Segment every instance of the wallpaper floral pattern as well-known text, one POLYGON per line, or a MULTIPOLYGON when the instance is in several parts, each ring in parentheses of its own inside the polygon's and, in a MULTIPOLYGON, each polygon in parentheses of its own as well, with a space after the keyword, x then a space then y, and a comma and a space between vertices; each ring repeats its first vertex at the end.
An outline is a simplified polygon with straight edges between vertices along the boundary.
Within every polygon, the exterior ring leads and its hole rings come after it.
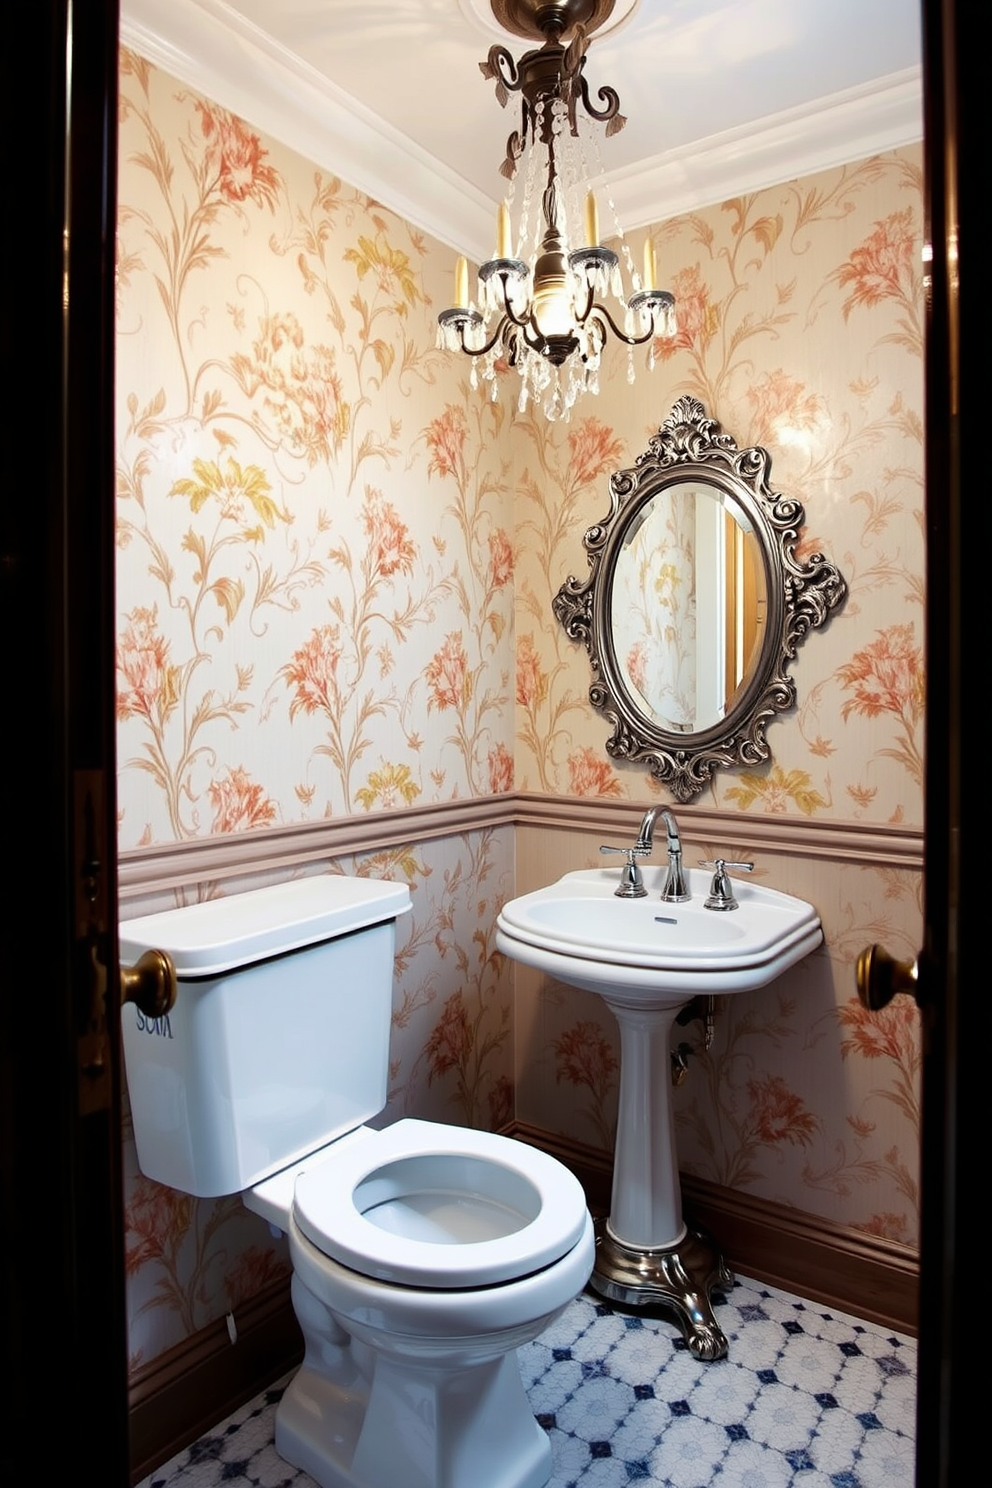
MULTIPOLYGON (((844 610, 802 648, 795 668, 800 706, 771 727, 774 762, 761 772, 719 772, 705 802, 725 814, 725 841, 693 841, 692 807, 678 813, 698 857, 732 845, 735 818, 750 814, 861 825, 922 823, 923 606, 920 150, 900 150, 654 226, 661 275, 678 297, 679 336, 657 344, 630 386, 619 354, 566 425, 516 413, 512 371, 502 372, 497 402, 470 388, 465 364, 435 349, 435 311, 448 302, 454 255, 375 202, 126 51, 121 57, 118 277, 118 679, 120 844, 123 850, 522 790, 558 797, 653 801, 657 785, 605 755, 606 724, 588 706, 588 659, 551 620, 551 596, 582 563, 581 533, 606 512, 609 472, 633 461, 681 393, 694 394, 740 443, 773 450, 773 484, 806 505, 805 550, 823 549, 850 585, 844 610)), ((827 946, 772 989, 717 1007, 712 1047, 695 1054, 677 1098, 680 1156, 689 1171, 913 1246, 917 1238, 918 1032, 912 1007, 868 1017, 853 998, 852 962, 871 939, 912 957, 920 940, 920 878, 913 871, 770 854, 755 871, 818 904, 827 946)), ((520 975, 494 949, 495 913, 528 873, 526 833, 491 829, 343 857, 323 869, 405 878, 415 901, 397 955, 387 1120, 404 1113, 495 1128, 515 1118, 605 1150, 612 1140, 618 1071, 616 1030, 599 1000, 520 975)), ((237 1202, 199 1203, 157 1188, 139 1174, 128 1142, 127 1231, 134 1368, 258 1292, 286 1268, 285 1250, 237 1202)), ((571 839, 546 833, 559 872, 578 866, 571 839)), ((186 897, 222 891, 201 882, 186 897)))

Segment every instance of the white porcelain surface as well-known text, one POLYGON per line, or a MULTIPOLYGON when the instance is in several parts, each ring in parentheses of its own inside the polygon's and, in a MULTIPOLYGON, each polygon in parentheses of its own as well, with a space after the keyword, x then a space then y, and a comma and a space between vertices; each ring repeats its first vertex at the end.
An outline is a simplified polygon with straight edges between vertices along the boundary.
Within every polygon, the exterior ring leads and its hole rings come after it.
POLYGON ((175 1006, 165 1017, 148 1021, 132 1003, 121 1009, 122 1033, 138 1162, 146 1176, 181 1191, 203 1197, 238 1193, 378 1114, 386 1102, 396 918, 411 908, 406 884, 336 875, 320 875, 124 922, 120 928, 121 959, 131 962, 152 946, 168 952, 177 966, 178 988, 175 1006))
POLYGON ((166 1017, 149 1021, 130 1004, 121 1013, 138 1162, 146 1175, 188 1194, 243 1193, 246 1205, 288 1233, 294 1266, 293 1301, 306 1344, 305 1362, 283 1397, 276 1425, 276 1451, 328 1488, 476 1488, 482 1462, 488 1488, 542 1488, 551 1471, 549 1442, 527 1406, 514 1350, 535 1338, 583 1288, 592 1270, 596 1243, 582 1188, 566 1167, 536 1149, 494 1134, 408 1119, 380 1132, 365 1125, 386 1103, 396 917, 411 908, 406 885, 322 875, 132 921, 121 927, 121 957, 132 961, 154 946, 172 954, 179 980, 176 1004, 166 1017))
POLYGON ((222 897, 122 922, 119 931, 120 953, 125 963, 135 960, 150 946, 165 950, 172 957, 179 979, 212 976, 272 956, 279 955, 384 921, 393 920, 412 909, 409 887, 399 882, 333 874, 318 875, 222 897))
POLYGON ((819 917, 811 905, 790 895, 732 875, 738 909, 706 910, 713 871, 694 868, 685 873, 692 899, 683 905, 660 900, 666 866, 652 865, 642 870, 647 896, 636 899, 617 898, 620 869, 578 870, 545 887, 507 902, 497 921, 497 946, 505 954, 564 983, 601 995, 616 1016, 620 1035, 620 1082, 609 1231, 624 1245, 646 1249, 677 1247, 685 1235, 671 1104, 669 1060, 671 1029, 679 1009, 697 995, 725 995, 763 987, 818 947, 823 938, 819 917))
POLYGON ((296 1180, 293 1216, 300 1230, 319 1250, 351 1269, 383 1281, 419 1288, 465 1288, 491 1285, 546 1268, 579 1243, 588 1215, 580 1182, 562 1164, 537 1149, 496 1134, 408 1118, 326 1157, 307 1167, 296 1180))
POLYGON ((592 1221, 586 1213, 578 1243, 549 1267, 495 1287, 430 1290, 393 1286, 349 1270, 326 1256, 291 1222, 290 1246, 294 1269, 294 1304, 306 1344, 306 1359, 281 1400, 276 1419, 276 1446, 280 1455, 328 1488, 480 1488, 544 1488, 552 1467, 548 1434, 537 1424, 524 1392, 515 1350, 536 1339, 582 1290, 591 1273, 596 1249, 592 1221))
POLYGON ((815 949, 823 941, 819 917, 808 903, 776 890, 738 878, 733 879, 739 907, 731 911, 715 911, 704 908, 713 873, 702 869, 687 870, 691 900, 684 904, 666 904, 659 898, 666 868, 655 864, 642 871, 648 895, 639 899, 621 899, 614 894, 620 879, 619 869, 589 869, 569 873, 555 883, 507 902, 498 918, 497 944, 504 953, 567 983, 607 996, 622 995, 662 1006, 677 1006, 699 993, 727 994, 763 986, 815 949))

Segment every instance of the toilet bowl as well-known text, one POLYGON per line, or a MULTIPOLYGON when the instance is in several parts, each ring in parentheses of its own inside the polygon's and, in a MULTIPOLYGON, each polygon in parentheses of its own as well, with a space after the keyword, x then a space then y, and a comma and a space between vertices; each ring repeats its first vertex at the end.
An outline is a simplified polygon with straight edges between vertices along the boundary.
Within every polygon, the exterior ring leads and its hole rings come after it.
POLYGON ((295 1170, 288 1216, 284 1210, 286 1179, 281 1173, 244 1196, 246 1204, 289 1233, 295 1309, 305 1336, 305 1358, 276 1411, 276 1451, 325 1485, 404 1485, 443 1488, 541 1488, 551 1474, 551 1444, 528 1407, 514 1350, 538 1337, 583 1288, 594 1263, 594 1232, 580 1186, 567 1169, 538 1150, 497 1135, 417 1120, 403 1120, 381 1131, 363 1128, 295 1170))
POLYGON ((121 955, 127 961, 156 946, 175 960, 179 989, 173 1012, 151 1029, 132 1006, 123 1009, 125 1057, 139 1165, 146 1175, 189 1193, 241 1193, 245 1205, 289 1237, 293 1304, 304 1336, 305 1358, 276 1411, 276 1451, 326 1488, 517 1488, 542 1488, 551 1473, 550 1440, 531 1415, 514 1351, 543 1332, 587 1283, 595 1258, 594 1231, 579 1181, 550 1155, 504 1136, 409 1118, 378 1130, 367 1124, 385 1104, 395 922, 411 906, 405 885, 323 875, 122 923, 121 955))

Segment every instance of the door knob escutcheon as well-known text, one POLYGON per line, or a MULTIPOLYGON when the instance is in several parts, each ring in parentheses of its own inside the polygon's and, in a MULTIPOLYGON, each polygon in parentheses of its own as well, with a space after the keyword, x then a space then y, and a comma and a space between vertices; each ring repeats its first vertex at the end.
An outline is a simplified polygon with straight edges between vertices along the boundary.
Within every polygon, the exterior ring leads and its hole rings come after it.
POLYGON ((917 961, 905 962, 896 960, 881 946, 875 944, 864 949, 858 957, 856 972, 856 980, 859 999, 865 1008, 874 1012, 883 1009, 899 992, 915 996, 917 984, 917 961))
POLYGON ((170 1011, 175 1003, 177 991, 177 981, 174 963, 168 953, 158 949, 148 949, 133 966, 120 968, 121 1003, 133 1002, 148 1019, 161 1018, 170 1011))

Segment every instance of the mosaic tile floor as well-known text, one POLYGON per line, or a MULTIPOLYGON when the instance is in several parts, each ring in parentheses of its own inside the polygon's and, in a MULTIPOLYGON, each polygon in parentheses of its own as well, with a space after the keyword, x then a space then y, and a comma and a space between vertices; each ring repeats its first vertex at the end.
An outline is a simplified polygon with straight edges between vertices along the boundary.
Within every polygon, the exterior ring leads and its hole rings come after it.
MULTIPOLYGON (((617 1311, 587 1292, 574 1301, 555 1325, 518 1354, 524 1382, 535 1415, 551 1437, 554 1468, 548 1488, 730 1488, 913 1488, 916 1351, 915 1340, 740 1277, 725 1299, 714 1298, 716 1315, 729 1341, 729 1357, 706 1365, 694 1360, 670 1321, 617 1311)), ((313 1480, 279 1459, 273 1447, 273 1416, 286 1381, 282 1380, 147 1478, 138 1488, 208 1488, 229 1483, 271 1488, 313 1488, 313 1480)))

